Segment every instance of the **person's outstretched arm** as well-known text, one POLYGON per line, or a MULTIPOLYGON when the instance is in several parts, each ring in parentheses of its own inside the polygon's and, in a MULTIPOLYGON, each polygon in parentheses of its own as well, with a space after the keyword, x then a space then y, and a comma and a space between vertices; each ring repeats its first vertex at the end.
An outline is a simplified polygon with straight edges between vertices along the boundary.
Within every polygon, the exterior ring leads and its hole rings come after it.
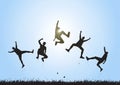
POLYGON ((15 40, 15 48, 17 48, 17 42, 15 40))
POLYGON ((59 19, 56 24, 56 27, 58 27, 59 19))
POLYGON ((91 39, 91 38, 87 39, 83 41, 85 42, 91 39))
POLYGON ((106 48, 104 46, 104 54, 106 52, 106 48))
POLYGON ((15 51, 8 51, 8 53, 13 53, 15 51))
POLYGON ((79 39, 81 39, 81 35, 82 31, 80 31, 79 39))
POLYGON ((37 42, 41 45, 42 45, 41 43, 41 39, 42 40, 44 39, 42 38, 37 42))

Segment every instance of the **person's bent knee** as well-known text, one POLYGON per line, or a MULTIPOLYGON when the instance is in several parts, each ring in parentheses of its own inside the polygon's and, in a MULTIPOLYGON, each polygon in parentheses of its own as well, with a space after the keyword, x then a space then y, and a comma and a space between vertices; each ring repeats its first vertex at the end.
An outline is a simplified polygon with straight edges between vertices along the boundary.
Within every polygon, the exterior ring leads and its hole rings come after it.
POLYGON ((97 65, 98 66, 99 66, 98 62, 97 65))
POLYGON ((76 46, 75 42, 74 44, 73 42, 72 46, 76 46))
POLYGON ((84 51, 84 49, 81 50, 84 51))
POLYGON ((81 48, 82 51, 85 51, 83 50, 85 49, 81 48))
POLYGON ((48 58, 47 54, 46 57, 47 58, 48 58))
POLYGON ((47 54, 46 56, 45 54, 44 58, 48 58, 47 54))
POLYGON ((62 41, 61 39, 60 43, 64 43, 63 39, 62 41))
POLYGON ((65 33, 63 32, 65 31, 61 31, 61 34, 65 33))

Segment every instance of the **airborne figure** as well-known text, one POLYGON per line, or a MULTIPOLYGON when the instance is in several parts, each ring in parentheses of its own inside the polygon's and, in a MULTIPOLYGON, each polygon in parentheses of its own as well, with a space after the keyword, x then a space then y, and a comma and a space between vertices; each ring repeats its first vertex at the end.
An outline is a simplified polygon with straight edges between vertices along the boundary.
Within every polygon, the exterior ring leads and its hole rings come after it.
POLYGON ((58 27, 59 20, 58 20, 56 25, 55 32, 55 36, 54 40, 52 40, 56 42, 55 43, 56 46, 57 44, 58 43, 62 43, 60 44, 64 43, 64 41, 61 36, 62 36, 62 34, 68 37, 70 36, 70 32, 67 33, 67 35, 64 31, 60 31, 59 33, 60 27, 58 27), (57 39, 60 41, 55 41, 56 38, 57 39))
POLYGON ((43 40, 43 38, 41 38, 38 42, 40 45, 40 47, 37 52, 37 57, 36 57, 38 60, 39 56, 40 55, 45 56, 41 58, 44 63, 44 59, 48 58, 47 54, 46 56, 46 45, 45 47, 46 42, 43 42, 43 44, 41 44, 41 40, 43 40))
POLYGON ((12 47, 13 51, 9 51, 7 52, 11 53, 15 52, 17 54, 22 65, 22 68, 25 66, 22 60, 22 54, 27 53, 33 53, 34 51, 35 50, 29 51, 21 51, 19 48, 18 50, 17 43, 15 40, 15 47, 12 47))
POLYGON ((85 40, 85 39, 84 35, 82 38, 81 35, 82 31, 80 31, 79 40, 77 43, 73 43, 68 50, 67 48, 66 51, 69 52, 73 47, 74 46, 78 47, 81 51, 81 55, 80 58, 84 59, 83 55, 84 49, 82 46, 84 42, 85 42, 91 39, 91 38, 85 40))
POLYGON ((88 60, 95 59, 98 61, 97 65, 100 69, 101 72, 103 69, 104 68, 101 68, 100 64, 103 63, 104 64, 106 62, 108 53, 106 50, 105 46, 104 48, 104 53, 102 57, 102 58, 96 56, 94 57, 89 58, 86 56, 87 61, 88 60))

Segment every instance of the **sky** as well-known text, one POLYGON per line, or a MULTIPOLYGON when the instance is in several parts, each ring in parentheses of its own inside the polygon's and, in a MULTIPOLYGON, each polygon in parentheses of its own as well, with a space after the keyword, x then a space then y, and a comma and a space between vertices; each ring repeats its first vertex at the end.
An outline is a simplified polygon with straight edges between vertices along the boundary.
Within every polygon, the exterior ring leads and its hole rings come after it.
POLYGON ((120 73, 120 59, 119 55, 120 47, 120 40, 119 36, 120 28, 120 0, 0 0, 0 80, 37 80, 54 81, 52 80, 59 81, 59 80, 66 81, 77 81, 88 80, 92 81, 97 80, 120 81, 119 71, 120 73), (64 50, 70 47, 71 44, 77 42, 79 38, 79 33, 82 29, 82 36, 86 36, 86 39, 90 37, 92 39, 82 45, 85 50, 83 56, 89 56, 87 57, 97 56, 101 57, 104 53, 103 47, 105 46, 107 51, 109 52, 107 60, 105 64, 100 64, 103 69, 102 73, 96 65, 97 61, 95 60, 88 61, 85 59, 80 59, 80 55, 81 51, 77 47, 73 47, 69 53, 64 50), (64 44, 58 44, 56 47, 54 40, 53 42, 54 36, 55 26, 58 19, 59 21, 59 27, 66 32, 70 31, 70 38, 62 36, 65 42, 64 44), (7 51, 11 51, 13 46, 15 46, 15 41, 17 41, 19 49, 24 50, 30 50, 34 49, 34 54, 23 54, 23 61, 25 66, 22 70, 21 65, 18 56, 14 53, 11 54, 7 51), (45 41, 46 43, 48 59, 47 58, 44 63, 41 60, 41 55, 38 60, 36 59, 37 53, 39 47, 38 40, 43 37, 43 42, 45 41))

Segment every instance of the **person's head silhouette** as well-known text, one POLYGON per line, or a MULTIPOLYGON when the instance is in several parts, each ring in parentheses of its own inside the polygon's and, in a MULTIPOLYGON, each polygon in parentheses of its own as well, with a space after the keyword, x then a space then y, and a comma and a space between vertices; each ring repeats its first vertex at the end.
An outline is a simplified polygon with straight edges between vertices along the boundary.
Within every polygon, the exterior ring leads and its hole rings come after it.
POLYGON ((13 50, 16 48, 12 47, 13 50))
POLYGON ((82 39, 83 40, 86 38, 83 36, 82 39))
POLYGON ((47 42, 43 42, 43 45, 47 44, 45 43, 47 42))
POLYGON ((108 52, 104 52, 107 54, 108 54, 108 52))

